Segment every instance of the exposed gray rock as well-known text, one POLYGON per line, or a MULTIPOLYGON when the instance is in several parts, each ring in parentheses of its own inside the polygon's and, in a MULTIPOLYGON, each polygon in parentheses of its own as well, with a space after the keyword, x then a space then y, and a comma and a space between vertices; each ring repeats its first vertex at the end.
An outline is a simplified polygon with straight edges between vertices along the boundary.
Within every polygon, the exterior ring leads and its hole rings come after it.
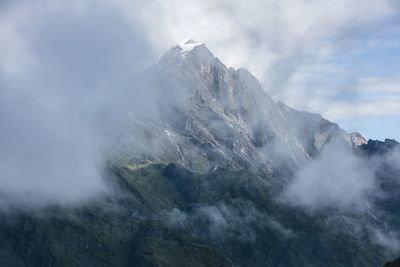
POLYGON ((276 103, 267 95, 256 78, 243 68, 237 70, 227 67, 207 49, 205 45, 190 41, 183 45, 174 47, 167 51, 157 63, 149 67, 143 74, 149 79, 147 90, 153 90, 159 114, 155 120, 146 119, 140 123, 137 117, 127 122, 127 126, 119 136, 124 141, 134 138, 135 146, 138 137, 141 141, 138 147, 129 146, 129 157, 142 159, 143 155, 154 160, 166 160, 179 163, 193 170, 203 172, 221 166, 236 169, 247 168, 255 171, 272 172, 274 168, 293 170, 313 158, 331 139, 338 139, 351 145, 351 136, 335 124, 323 119, 320 115, 294 110, 280 102, 276 103))

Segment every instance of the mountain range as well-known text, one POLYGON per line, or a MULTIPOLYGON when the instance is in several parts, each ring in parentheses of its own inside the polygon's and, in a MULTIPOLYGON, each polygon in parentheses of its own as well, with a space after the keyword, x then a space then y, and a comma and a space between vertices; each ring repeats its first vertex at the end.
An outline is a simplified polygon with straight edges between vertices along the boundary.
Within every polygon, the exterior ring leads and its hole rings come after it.
POLYGON ((325 119, 321 115, 297 110, 271 99, 254 76, 248 70, 228 68, 202 43, 189 41, 165 52, 159 61, 137 74, 131 110, 109 134, 109 144, 103 174, 109 193, 76 206, 50 205, 40 209, 26 209, 4 213, 0 218, 0 266, 381 266, 399 256, 400 244, 397 229, 400 221, 400 170, 398 165, 400 145, 397 141, 388 139, 384 141, 367 140, 358 133, 348 133, 336 124, 325 119), (349 182, 353 173, 360 179, 349 182), (307 176, 315 176, 311 182, 307 176))

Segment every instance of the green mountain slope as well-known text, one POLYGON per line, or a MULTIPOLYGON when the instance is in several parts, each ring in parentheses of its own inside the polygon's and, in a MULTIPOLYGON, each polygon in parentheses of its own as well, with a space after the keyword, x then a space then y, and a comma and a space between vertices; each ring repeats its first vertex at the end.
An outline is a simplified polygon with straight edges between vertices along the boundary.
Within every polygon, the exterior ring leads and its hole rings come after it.
POLYGON ((345 214, 335 217, 328 213, 308 214, 303 211, 278 204, 274 198, 275 193, 266 181, 249 172, 220 169, 204 174, 195 173, 175 164, 152 163, 141 165, 120 165, 116 163, 110 165, 108 183, 115 193, 84 206, 64 208, 50 207, 40 212, 26 211, 16 214, 2 214, 0 221, 0 266, 237 266, 353 266, 378 266, 383 264, 389 255, 369 242, 363 235, 355 236, 339 227, 346 226, 346 220, 363 220, 367 218, 352 218, 352 214, 345 214))

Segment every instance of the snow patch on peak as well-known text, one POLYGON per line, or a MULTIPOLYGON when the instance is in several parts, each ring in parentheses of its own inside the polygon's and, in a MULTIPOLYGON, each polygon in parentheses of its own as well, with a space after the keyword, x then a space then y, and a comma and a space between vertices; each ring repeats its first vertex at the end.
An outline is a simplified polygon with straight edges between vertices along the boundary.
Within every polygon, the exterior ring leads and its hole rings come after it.
POLYGON ((183 42, 178 46, 181 48, 181 52, 184 57, 188 52, 192 51, 195 47, 199 46, 204 45, 204 43, 196 42, 192 40, 188 40, 188 41, 183 42))

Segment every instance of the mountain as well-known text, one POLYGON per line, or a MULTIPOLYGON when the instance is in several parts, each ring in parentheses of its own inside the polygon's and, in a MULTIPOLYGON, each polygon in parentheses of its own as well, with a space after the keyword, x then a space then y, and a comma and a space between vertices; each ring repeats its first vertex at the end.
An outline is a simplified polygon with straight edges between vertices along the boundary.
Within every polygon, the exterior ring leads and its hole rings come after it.
POLYGON ((156 99, 159 118, 151 123, 147 119, 139 125, 132 125, 132 131, 126 130, 126 141, 133 137, 141 139, 149 137, 141 151, 137 151, 137 146, 126 149, 129 154, 140 154, 140 158, 147 157, 153 159, 173 161, 193 170, 204 171, 220 166, 236 169, 250 168, 270 170, 275 166, 283 164, 292 169, 312 159, 324 146, 330 140, 335 138, 347 143, 351 143, 351 136, 335 124, 323 119, 320 115, 294 110, 280 102, 276 103, 264 92, 256 78, 243 68, 236 70, 227 67, 209 51, 204 44, 190 41, 183 45, 174 47, 166 52, 158 62, 147 69, 146 74, 153 81, 144 90, 151 88, 156 99), (149 149, 149 146, 161 146, 167 147, 161 153, 159 149, 149 149), (144 129, 146 127, 155 135, 150 137, 144 129), (171 156, 171 151, 178 152, 171 156), (135 129, 140 129, 138 134, 135 129))
POLYGON ((384 267, 396 267, 400 266, 400 258, 399 258, 395 260, 394 261, 385 263, 384 267))
POLYGON ((363 211, 343 210, 336 207, 313 211, 288 204, 280 199, 282 191, 291 181, 298 170, 317 161, 330 144, 347 147, 355 156, 366 162, 376 162, 375 156, 397 150, 397 145, 367 141, 359 134, 348 134, 337 125, 316 114, 295 110, 280 102, 274 102, 261 87, 259 82, 247 70, 228 68, 202 44, 190 41, 167 51, 158 62, 144 70, 137 76, 140 82, 133 95, 139 98, 131 111, 110 136, 110 149, 103 176, 109 188, 109 193, 79 206, 48 206, 42 209, 25 209, 15 212, 4 212, 0 218, 0 266, 380 266, 397 255, 375 240, 376 235, 388 239, 393 228, 399 221, 397 190, 390 191, 397 182, 398 170, 394 163, 389 170, 385 167, 389 161, 380 161, 376 169, 385 197, 371 195, 373 206, 363 211))
POLYGON ((361 145, 362 150, 368 155, 385 154, 389 152, 394 149, 400 145, 400 143, 393 139, 385 139, 384 141, 374 140, 369 140, 361 145))

